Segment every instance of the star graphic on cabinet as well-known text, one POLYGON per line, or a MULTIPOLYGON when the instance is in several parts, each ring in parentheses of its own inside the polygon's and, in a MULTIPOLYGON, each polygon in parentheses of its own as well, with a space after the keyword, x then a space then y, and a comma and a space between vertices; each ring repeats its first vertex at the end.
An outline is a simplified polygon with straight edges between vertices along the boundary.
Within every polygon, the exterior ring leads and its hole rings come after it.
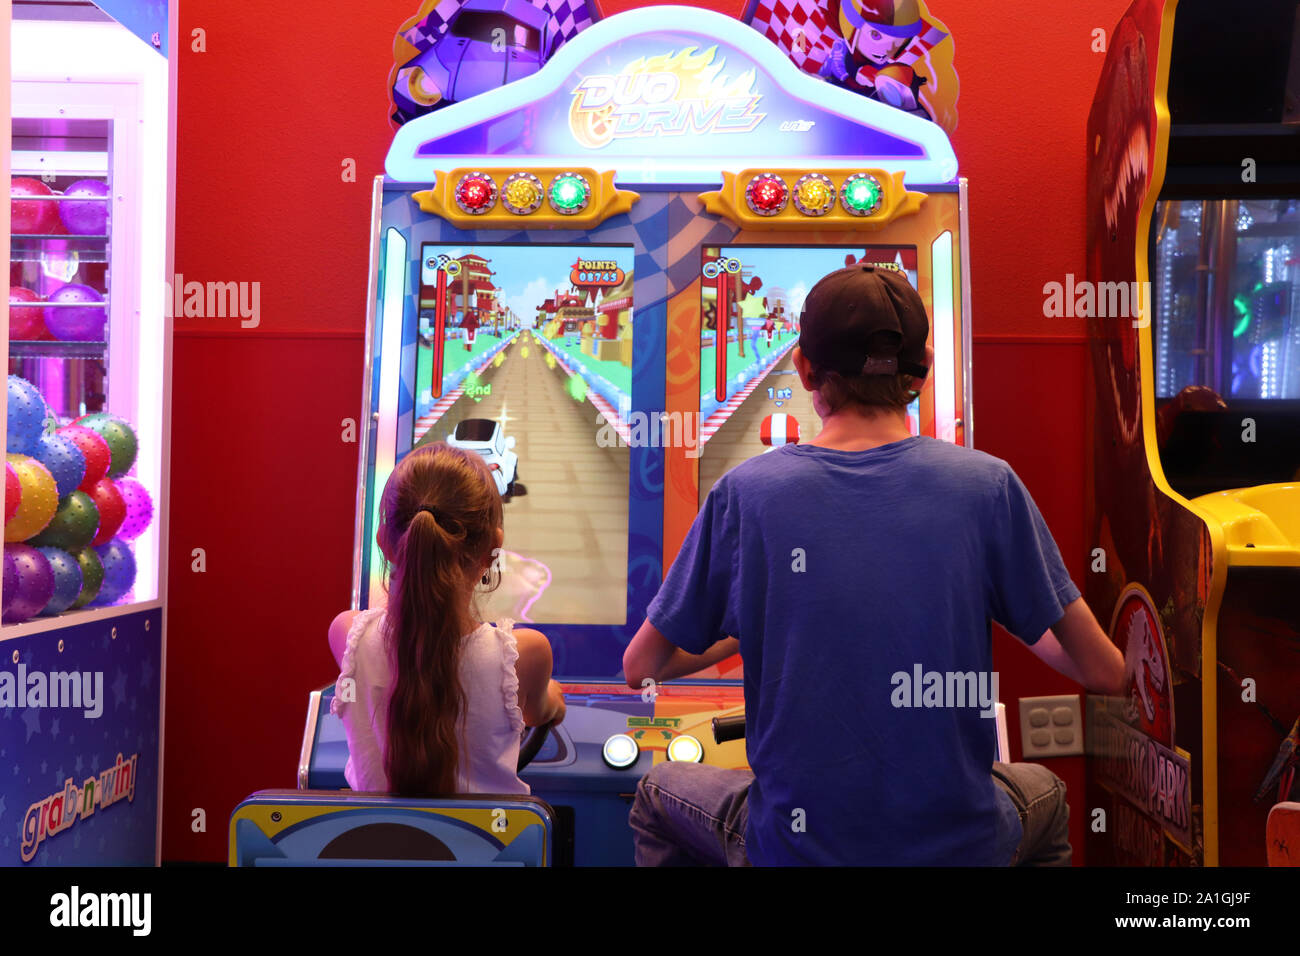
POLYGON ((29 741, 33 735, 40 733, 39 722, 39 710, 35 708, 25 708, 22 719, 26 728, 26 740, 29 741))

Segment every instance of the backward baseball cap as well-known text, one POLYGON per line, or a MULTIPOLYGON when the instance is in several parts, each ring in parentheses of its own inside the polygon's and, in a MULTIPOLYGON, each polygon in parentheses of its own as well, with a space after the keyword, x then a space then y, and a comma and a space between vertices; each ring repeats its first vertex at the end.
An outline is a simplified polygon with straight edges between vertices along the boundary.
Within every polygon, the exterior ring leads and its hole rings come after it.
POLYGON ((881 265, 861 263, 836 270, 819 280, 805 299, 801 317, 799 347, 815 368, 849 376, 907 374, 921 379, 928 375, 926 347, 930 327, 923 302, 902 271, 881 265))

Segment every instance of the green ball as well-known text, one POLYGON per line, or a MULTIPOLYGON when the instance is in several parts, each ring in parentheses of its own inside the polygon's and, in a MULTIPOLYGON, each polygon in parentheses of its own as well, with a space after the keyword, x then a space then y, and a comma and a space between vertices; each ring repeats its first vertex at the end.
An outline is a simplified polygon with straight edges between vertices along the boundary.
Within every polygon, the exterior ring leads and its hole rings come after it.
POLYGON ((132 427, 125 420, 105 412, 87 414, 76 420, 75 424, 91 429, 103 437, 110 449, 111 461, 108 474, 111 478, 128 472, 135 463, 138 451, 137 437, 132 427))
POLYGON ((82 589, 75 601, 71 604, 71 609, 77 609, 86 605, 97 596, 103 582, 104 570, 101 560, 93 548, 88 547, 74 554, 81 568, 83 579, 82 589))
POLYGON ((61 501, 54 517, 42 532, 30 540, 30 544, 39 547, 50 546, 73 552, 86 548, 94 538, 99 528, 101 517, 94 500, 85 492, 78 490, 71 493, 61 501))

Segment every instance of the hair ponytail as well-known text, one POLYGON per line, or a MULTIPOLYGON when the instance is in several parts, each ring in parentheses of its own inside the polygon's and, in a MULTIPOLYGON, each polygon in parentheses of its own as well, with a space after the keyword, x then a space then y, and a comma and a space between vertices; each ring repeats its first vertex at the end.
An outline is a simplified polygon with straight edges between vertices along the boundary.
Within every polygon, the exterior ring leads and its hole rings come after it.
POLYGON ((379 545, 392 564, 386 616, 387 636, 395 664, 395 677, 388 709, 388 738, 385 766, 391 791, 408 797, 456 793, 460 761, 459 730, 464 704, 459 668, 462 639, 473 621, 467 597, 484 561, 489 560, 502 516, 500 498, 480 457, 439 443, 414 449, 398 466, 386 485, 381 505, 379 545))

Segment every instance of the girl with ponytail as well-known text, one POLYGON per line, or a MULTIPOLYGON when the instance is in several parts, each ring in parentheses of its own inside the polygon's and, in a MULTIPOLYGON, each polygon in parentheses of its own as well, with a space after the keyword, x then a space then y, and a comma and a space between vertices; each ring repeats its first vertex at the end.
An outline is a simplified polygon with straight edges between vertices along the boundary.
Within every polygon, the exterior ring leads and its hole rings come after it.
POLYGON ((480 622, 473 607, 476 589, 500 576, 495 560, 504 542, 502 501, 481 456, 440 443, 417 447, 400 462, 388 480, 381 499, 377 541, 389 567, 388 606, 340 613, 330 627, 330 645, 342 667, 332 708, 344 724, 350 749, 345 778, 353 790, 390 792, 409 797, 473 793, 529 793, 515 771, 522 728, 563 719, 565 707, 559 686, 551 678, 551 648, 545 636, 532 629, 514 629, 512 621, 480 622))

